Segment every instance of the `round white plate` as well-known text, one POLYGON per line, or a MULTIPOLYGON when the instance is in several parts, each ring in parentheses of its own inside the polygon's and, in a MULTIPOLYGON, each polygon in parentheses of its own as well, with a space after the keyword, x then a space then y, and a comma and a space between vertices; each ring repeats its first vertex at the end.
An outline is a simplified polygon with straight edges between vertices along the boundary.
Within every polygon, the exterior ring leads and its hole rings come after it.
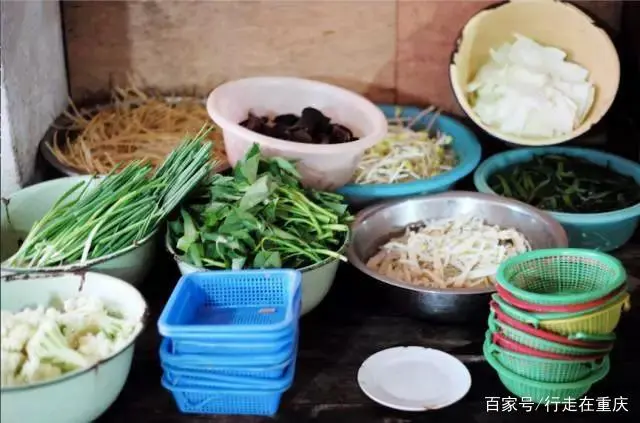
POLYGON ((438 350, 415 346, 396 347, 381 351, 369 357, 361 366, 358 372, 358 383, 365 394, 373 400, 382 405, 395 409, 405 411, 424 411, 442 408, 452 404, 464 397, 470 388, 471 384, 471 377, 469 371, 463 363, 451 355, 438 350))

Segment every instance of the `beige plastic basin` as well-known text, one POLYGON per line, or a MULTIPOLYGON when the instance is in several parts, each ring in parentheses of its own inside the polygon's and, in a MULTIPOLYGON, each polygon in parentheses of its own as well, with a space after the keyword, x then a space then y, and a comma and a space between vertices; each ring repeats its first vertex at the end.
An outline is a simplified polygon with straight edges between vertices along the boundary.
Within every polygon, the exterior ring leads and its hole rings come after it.
POLYGON ((606 114, 612 104, 618 89, 620 78, 620 63, 616 49, 606 32, 595 24, 589 16, 573 5, 553 0, 513 0, 500 6, 486 9, 478 13, 466 24, 458 41, 457 51, 453 54, 450 69, 450 79, 456 97, 464 112, 480 127, 488 133, 500 139, 514 144, 538 146, 563 143, 584 134, 606 114), (499 132, 483 123, 470 105, 466 90, 467 85, 474 77, 479 68, 489 60, 489 52, 491 48, 496 48, 506 42, 513 42, 515 33, 528 37, 542 44, 559 48, 567 53, 567 59, 584 67, 590 72, 590 81, 595 85, 595 99, 591 109, 580 126, 571 133, 556 137, 540 139, 529 139, 499 132))

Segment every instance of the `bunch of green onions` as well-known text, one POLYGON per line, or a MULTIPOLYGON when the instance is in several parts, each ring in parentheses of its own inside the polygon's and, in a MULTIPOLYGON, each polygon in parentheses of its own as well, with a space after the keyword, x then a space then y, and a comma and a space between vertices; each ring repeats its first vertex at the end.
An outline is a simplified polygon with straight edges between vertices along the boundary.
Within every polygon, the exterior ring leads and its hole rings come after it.
POLYGON ((118 166, 107 175, 92 189, 93 179, 78 183, 65 193, 39 221, 35 222, 20 248, 5 264, 11 267, 32 268, 58 266, 84 262, 118 252, 144 239, 153 233, 160 223, 205 176, 210 173, 212 166, 210 159, 211 143, 204 141, 210 129, 205 127, 194 137, 186 140, 167 157, 160 167, 152 174, 152 166, 139 161, 132 162, 117 173, 118 166))

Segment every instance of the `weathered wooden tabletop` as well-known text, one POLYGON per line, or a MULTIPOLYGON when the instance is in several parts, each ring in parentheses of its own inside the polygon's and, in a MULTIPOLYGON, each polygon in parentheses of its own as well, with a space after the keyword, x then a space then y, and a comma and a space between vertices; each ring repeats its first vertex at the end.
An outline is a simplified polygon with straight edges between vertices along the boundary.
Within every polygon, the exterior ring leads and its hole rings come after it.
MULTIPOLYGON (((536 412, 527 412, 522 408, 515 413, 487 411, 487 397, 508 397, 509 393, 503 388, 493 370, 481 358, 481 342, 486 328, 484 318, 471 327, 449 326, 411 319, 392 309, 376 289, 376 282, 351 270, 344 264, 329 295, 317 309, 302 319, 298 362, 293 387, 284 395, 275 420, 279 422, 376 423, 426 422, 469 423, 527 421, 595 422, 615 419, 616 423, 627 421, 640 421, 640 345, 638 338, 640 323, 640 306, 626 314, 618 329, 618 340, 611 357, 612 369, 607 378, 593 387, 587 397, 593 398, 606 396, 612 398, 623 397, 628 399, 627 412, 556 412, 540 409, 536 412), (419 345, 448 351, 466 362, 472 376, 472 388, 462 401, 442 410, 416 413, 397 412, 375 404, 362 393, 357 385, 356 374, 361 363, 370 355, 382 349, 400 345, 419 345)), ((152 313, 150 323, 137 345, 131 372, 125 388, 116 402, 100 420, 104 422, 190 422, 241 423, 266 422, 272 419, 255 417, 183 415, 179 413, 171 395, 160 386, 161 371, 157 352, 159 341, 155 322, 179 275, 173 261, 162 254, 157 266, 141 288, 150 305, 152 313)), ((640 277, 640 237, 636 236, 634 241, 614 254, 624 262, 634 286, 640 277)), ((633 296, 640 299, 637 289, 633 296)))

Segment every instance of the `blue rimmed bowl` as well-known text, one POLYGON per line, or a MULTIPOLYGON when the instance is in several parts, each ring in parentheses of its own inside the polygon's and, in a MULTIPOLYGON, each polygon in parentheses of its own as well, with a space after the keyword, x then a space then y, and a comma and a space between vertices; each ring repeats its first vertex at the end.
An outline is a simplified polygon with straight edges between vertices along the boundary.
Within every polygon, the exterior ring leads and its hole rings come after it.
MULTIPOLYGON (((640 222, 640 203, 623 209, 602 213, 579 213, 547 212, 563 226, 568 235, 570 247, 593 249, 604 251, 609 251, 617 249, 629 241, 640 222)), ((487 181, 492 174, 515 164, 531 161, 535 156, 553 154, 559 154, 584 159, 601 166, 610 166, 614 171, 632 178, 640 185, 640 164, 612 154, 590 149, 570 147, 541 147, 515 150, 497 154, 484 161, 476 170, 474 176, 474 185, 479 192, 497 195, 489 186, 487 181)))
MULTIPOLYGON (((481 146, 475 135, 465 126, 457 120, 451 117, 440 115, 435 120, 433 128, 449 135, 453 138, 452 146, 459 160, 458 165, 451 170, 430 178, 406 182, 390 184, 347 184, 336 191, 345 196, 346 200, 352 205, 360 207, 377 202, 419 195, 443 192, 452 188, 454 184, 472 172, 477 166, 481 159, 481 146)), ((414 118, 424 110, 416 107, 400 107, 401 112, 399 116, 405 118, 414 118)), ((387 118, 396 117, 396 111, 399 106, 391 105, 379 105, 387 118)), ((422 124, 426 126, 433 118, 433 114, 427 114, 418 121, 418 125, 422 124)))

